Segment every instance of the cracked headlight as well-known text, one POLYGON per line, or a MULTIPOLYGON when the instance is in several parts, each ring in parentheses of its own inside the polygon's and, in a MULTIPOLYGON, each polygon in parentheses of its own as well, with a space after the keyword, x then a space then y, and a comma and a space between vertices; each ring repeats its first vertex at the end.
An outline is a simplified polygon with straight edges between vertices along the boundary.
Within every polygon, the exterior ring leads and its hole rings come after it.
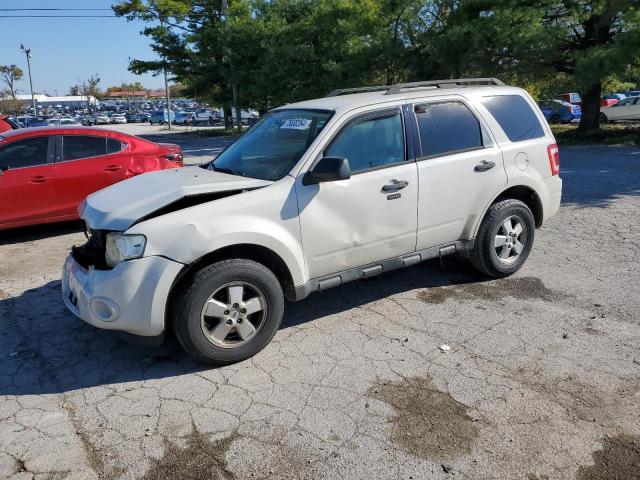
POLYGON ((105 256, 106 263, 109 267, 113 267, 124 260, 139 258, 143 255, 146 243, 146 237, 140 234, 128 235, 121 232, 111 232, 106 235, 105 256))

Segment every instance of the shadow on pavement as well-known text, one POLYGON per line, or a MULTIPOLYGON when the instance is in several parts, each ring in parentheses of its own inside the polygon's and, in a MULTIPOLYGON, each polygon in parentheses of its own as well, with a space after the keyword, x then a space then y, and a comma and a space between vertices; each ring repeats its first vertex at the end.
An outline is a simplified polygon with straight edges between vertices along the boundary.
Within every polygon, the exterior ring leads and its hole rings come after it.
POLYGON ((607 146, 597 145, 588 146, 561 147, 560 153, 561 165, 560 175, 563 180, 563 192, 562 203, 584 207, 593 207, 606 208, 612 201, 621 196, 640 196, 640 147, 620 146, 607 146))
MULTIPOLYGON (((212 368, 193 361, 181 348, 173 336, 169 336, 163 347, 147 348, 130 344, 122 340, 117 332, 99 330, 84 323, 67 311, 62 302, 59 280, 26 291, 19 297, 0 299, 0 395, 21 395, 59 393, 89 387, 176 376, 212 368)), ((290 328, 332 314, 343 311, 402 292, 446 285, 483 281, 464 261, 453 258, 447 258, 442 269, 438 260, 382 275, 374 279, 354 282, 320 294, 315 294, 301 302, 287 304, 282 329, 290 328)))
POLYGON ((40 225, 0 231, 0 245, 9 245, 55 237, 58 236, 82 232, 84 229, 84 222, 78 220, 74 221, 40 225))

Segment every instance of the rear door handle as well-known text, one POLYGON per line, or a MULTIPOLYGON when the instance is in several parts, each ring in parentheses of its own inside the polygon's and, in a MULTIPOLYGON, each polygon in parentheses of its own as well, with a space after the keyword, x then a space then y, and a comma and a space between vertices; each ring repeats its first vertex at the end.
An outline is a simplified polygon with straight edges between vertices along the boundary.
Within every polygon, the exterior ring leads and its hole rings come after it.
POLYGON ((30 179, 29 181, 30 183, 39 184, 47 182, 50 178, 51 177, 47 177, 39 175, 40 176, 35 176, 30 179))
POLYGON ((117 165, 108 165, 108 166, 104 168, 104 170, 110 172, 114 172, 122 169, 122 167, 117 165))
POLYGON ((408 181, 392 179, 390 183, 383 186, 382 189, 383 192, 394 191, 400 190, 406 187, 409 183, 408 181))
POLYGON ((487 161, 483 160, 478 164, 474 167, 474 171, 479 172, 483 172, 491 169, 495 166, 495 162, 491 161, 487 161))

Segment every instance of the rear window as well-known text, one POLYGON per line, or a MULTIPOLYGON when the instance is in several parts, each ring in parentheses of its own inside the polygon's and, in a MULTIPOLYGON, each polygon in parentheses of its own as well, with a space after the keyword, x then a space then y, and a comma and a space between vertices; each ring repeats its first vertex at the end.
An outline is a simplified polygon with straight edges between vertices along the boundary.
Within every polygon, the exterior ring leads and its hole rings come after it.
POLYGON ((483 144, 483 138, 481 126, 476 118, 462 102, 447 102, 415 106, 415 111, 418 127, 423 157, 442 155, 482 148, 483 144))
POLYGON ((108 138, 107 141, 107 154, 116 153, 122 151, 126 145, 125 143, 113 138, 108 138))
POLYGON ((62 157, 64 161, 68 161, 105 155, 107 151, 107 142, 105 137, 93 136, 63 136, 62 143, 62 157))
POLYGON ((482 102, 499 124, 511 142, 515 142, 544 137, 545 133, 536 115, 526 100, 522 97, 518 95, 504 95, 500 96, 493 96, 483 97, 482 102))

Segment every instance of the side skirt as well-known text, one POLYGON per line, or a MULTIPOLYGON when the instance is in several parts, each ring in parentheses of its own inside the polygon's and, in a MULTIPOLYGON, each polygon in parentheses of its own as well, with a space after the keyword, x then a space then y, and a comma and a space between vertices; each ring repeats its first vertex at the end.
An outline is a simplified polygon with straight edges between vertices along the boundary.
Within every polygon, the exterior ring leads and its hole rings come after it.
POLYGON ((426 249, 376 262, 310 280, 301 286, 295 287, 295 301, 302 300, 314 292, 318 291, 322 291, 356 280, 371 277, 386 272, 406 267, 428 260, 449 255, 454 253, 465 254, 472 250, 474 244, 474 240, 459 240, 452 243, 441 246, 431 247, 426 249))

